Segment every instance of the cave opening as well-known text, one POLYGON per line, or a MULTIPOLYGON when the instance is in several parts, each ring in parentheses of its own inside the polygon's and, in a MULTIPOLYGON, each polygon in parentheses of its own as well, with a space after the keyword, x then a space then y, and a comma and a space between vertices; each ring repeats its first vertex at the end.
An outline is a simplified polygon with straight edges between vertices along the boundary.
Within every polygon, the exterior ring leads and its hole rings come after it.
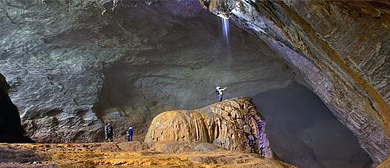
POLYGON ((271 147, 278 158, 286 162, 305 168, 309 168, 330 167, 334 168, 361 167, 361 168, 370 167, 372 161, 370 157, 359 145, 357 139, 350 130, 340 123, 337 119, 319 98, 311 91, 304 86, 298 83, 294 84, 286 88, 270 90, 259 94, 253 97, 253 101, 267 120, 266 132, 269 139, 271 147))

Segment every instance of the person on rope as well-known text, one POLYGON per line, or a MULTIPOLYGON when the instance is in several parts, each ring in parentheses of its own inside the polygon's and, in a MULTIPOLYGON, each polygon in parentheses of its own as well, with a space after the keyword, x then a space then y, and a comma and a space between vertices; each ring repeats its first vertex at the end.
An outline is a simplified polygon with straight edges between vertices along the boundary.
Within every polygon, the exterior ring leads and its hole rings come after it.
POLYGON ((223 96, 223 92, 228 88, 224 87, 226 88, 222 88, 218 86, 217 88, 216 86, 216 91, 214 91, 218 94, 219 102, 222 102, 223 96))
POLYGON ((133 135, 133 131, 132 127, 129 127, 128 132, 128 138, 127 136, 128 140, 129 141, 133 141, 132 137, 133 135))
POLYGON ((107 125, 104 126, 105 138, 105 142, 108 142, 109 138, 111 143, 112 141, 113 143, 113 128, 110 122, 108 122, 107 125))

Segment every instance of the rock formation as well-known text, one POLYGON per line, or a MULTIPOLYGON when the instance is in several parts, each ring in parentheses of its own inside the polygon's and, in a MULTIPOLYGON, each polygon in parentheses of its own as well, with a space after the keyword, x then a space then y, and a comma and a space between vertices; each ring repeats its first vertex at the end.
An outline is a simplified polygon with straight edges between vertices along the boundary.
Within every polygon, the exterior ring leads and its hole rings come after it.
POLYGON ((390 37, 389 28, 390 18, 387 1, 275 1, 211 0, 201 0, 205 8, 218 15, 225 15, 266 41, 274 50, 279 52, 292 66, 299 70, 308 86, 320 97, 344 125, 348 127, 358 138, 360 144, 370 155, 376 164, 386 160, 390 152, 390 110, 389 106, 390 100, 390 85, 389 74, 390 60, 388 43, 390 37))
POLYGON ((8 95, 9 88, 10 88, 6 81, 6 79, 1 73, 0 75, 0 142, 33 142, 32 140, 24 136, 24 131, 22 126, 21 125, 19 114, 17 107, 13 104, 9 96, 8 95))
POLYGON ((147 134, 145 138, 145 142, 162 141, 179 141, 202 142, 208 142, 225 148, 231 150, 238 150, 259 153, 265 157, 272 158, 272 153, 265 131, 265 122, 261 117, 260 113, 256 111, 256 107, 252 103, 249 98, 239 98, 228 100, 195 110, 168 111, 160 114, 154 118, 150 126, 147 134))

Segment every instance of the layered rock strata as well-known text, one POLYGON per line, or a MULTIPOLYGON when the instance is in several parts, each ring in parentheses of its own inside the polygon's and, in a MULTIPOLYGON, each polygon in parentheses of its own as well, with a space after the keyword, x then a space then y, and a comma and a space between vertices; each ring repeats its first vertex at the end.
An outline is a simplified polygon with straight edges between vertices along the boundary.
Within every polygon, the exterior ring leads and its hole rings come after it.
POLYGON ((235 36, 231 36, 230 54, 231 58, 227 59, 227 52, 221 31, 220 18, 203 9, 198 0, 166 1, 124 1, 121 5, 112 10, 112 4, 102 0, 63 0, 35 1, 0 1, 0 70, 7 78, 11 87, 10 96, 12 100, 19 109, 22 122, 28 135, 37 142, 86 142, 103 141, 104 137, 102 126, 104 122, 112 122, 115 131, 114 135, 115 141, 123 140, 128 126, 133 126, 136 138, 142 140, 150 122, 159 112, 176 109, 196 109, 213 103, 216 99, 214 91, 216 86, 221 85, 229 87, 226 97, 252 96, 260 92, 288 86, 294 79, 293 72, 265 43, 241 29, 232 25, 230 31, 235 36), (102 15, 103 10, 108 11, 102 15))
POLYGON ((225 148, 231 150, 238 150, 258 153, 265 157, 272 158, 272 153, 265 131, 265 122, 261 117, 260 113, 256 111, 255 107, 249 98, 238 98, 228 100, 195 110, 186 110, 170 111, 162 113, 155 117, 152 122, 145 138, 145 142, 162 141, 179 141, 202 142, 208 142, 225 148))
POLYGON ((33 142, 32 140, 24 136, 24 130, 21 124, 19 113, 17 108, 12 102, 9 96, 8 95, 9 88, 10 88, 7 82, 6 83, 6 79, 1 73, 0 76, 0 142, 20 142, 18 143, 26 142, 33 142))
POLYGON ((228 0, 201 0, 205 8, 218 15, 223 15, 230 18, 249 30, 268 43, 273 49, 277 51, 292 65, 301 72, 305 81, 309 86, 326 104, 344 125, 348 127, 358 138, 361 147, 368 152, 376 164, 385 160, 390 152, 390 124, 390 110, 389 106, 390 86, 389 74, 390 60, 388 43, 390 38, 389 27, 390 18, 387 1, 259 1, 228 0))

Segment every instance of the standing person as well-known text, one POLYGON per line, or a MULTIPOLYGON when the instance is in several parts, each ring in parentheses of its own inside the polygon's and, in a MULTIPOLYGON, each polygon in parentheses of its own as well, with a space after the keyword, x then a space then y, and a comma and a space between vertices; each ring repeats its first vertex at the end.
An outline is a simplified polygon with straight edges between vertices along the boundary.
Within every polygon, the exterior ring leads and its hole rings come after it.
POLYGON ((113 128, 110 122, 109 121, 105 127, 104 128, 105 136, 105 140, 107 143, 109 138, 111 143, 112 141, 113 143, 113 128))
POLYGON ((128 141, 133 141, 132 136, 133 136, 133 132, 132 127, 129 127, 128 132, 128 141))
POLYGON ((222 88, 218 86, 217 88, 216 86, 216 93, 217 93, 219 98, 219 102, 221 102, 223 98, 223 92, 226 90, 226 86, 225 88, 222 88))

